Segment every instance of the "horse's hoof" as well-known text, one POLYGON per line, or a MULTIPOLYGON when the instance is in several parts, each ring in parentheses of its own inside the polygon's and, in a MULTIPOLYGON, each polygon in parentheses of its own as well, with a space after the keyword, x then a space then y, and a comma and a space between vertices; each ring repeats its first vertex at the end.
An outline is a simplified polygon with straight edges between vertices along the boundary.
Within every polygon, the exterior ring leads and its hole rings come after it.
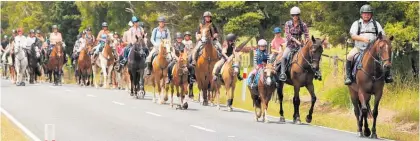
POLYGON ((259 121, 258 117, 256 117, 253 119, 257 122, 259 122, 259 121))
POLYGON ((25 86, 25 82, 21 82, 21 85, 24 86, 25 86))
POLYGON ((375 134, 374 132, 371 136, 372 139, 378 139, 376 132, 375 134))
POLYGON ((178 110, 178 109, 182 110, 182 109, 181 105, 177 105, 175 109, 178 110))
POLYGON ((208 102, 205 101, 201 104, 204 106, 208 106, 208 102))
POLYGON ((269 123, 270 121, 268 119, 264 119, 264 123, 269 123))
POLYGON ((132 93, 130 93, 130 96, 134 96, 134 94, 132 93))
POLYGON ((312 116, 308 115, 307 114, 306 121, 307 123, 311 123, 312 119, 312 116))
POLYGON ((285 118, 282 116, 281 115, 279 122, 284 123, 285 123, 285 118))
POLYGON ((217 109, 220 110, 221 110, 221 108, 218 104, 217 109))
POLYGON ((211 108, 212 107, 216 105, 214 103, 210 103, 211 108))
POLYGON ((228 107, 227 110, 228 112, 232 112, 233 111, 232 107, 228 107))
POLYGON ((186 101, 182 106, 183 109, 188 109, 188 103, 186 101))
POLYGON ((360 131, 359 133, 359 137, 364 137, 363 132, 360 131))
POLYGON ((297 119, 294 119, 293 123, 296 124, 301 124, 301 121, 299 117, 295 118, 297 119))
POLYGON ((369 137, 371 134, 371 132, 369 128, 365 128, 364 132, 364 136, 367 137, 369 137))

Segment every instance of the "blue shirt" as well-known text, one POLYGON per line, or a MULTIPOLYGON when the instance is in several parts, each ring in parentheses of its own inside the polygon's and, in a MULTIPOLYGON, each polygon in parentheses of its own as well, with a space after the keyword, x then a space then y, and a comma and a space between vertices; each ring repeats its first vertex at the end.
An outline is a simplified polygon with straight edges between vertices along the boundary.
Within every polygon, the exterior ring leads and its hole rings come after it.
POLYGON ((262 51, 258 49, 257 49, 255 54, 254 57, 254 64, 259 65, 263 63, 263 60, 267 60, 269 56, 268 52, 267 51, 267 50, 262 51))
POLYGON ((159 30, 159 27, 157 27, 153 29, 151 37, 151 41, 154 46, 159 46, 161 41, 161 39, 166 39, 170 40, 171 39, 169 29, 166 28, 162 31, 159 30))

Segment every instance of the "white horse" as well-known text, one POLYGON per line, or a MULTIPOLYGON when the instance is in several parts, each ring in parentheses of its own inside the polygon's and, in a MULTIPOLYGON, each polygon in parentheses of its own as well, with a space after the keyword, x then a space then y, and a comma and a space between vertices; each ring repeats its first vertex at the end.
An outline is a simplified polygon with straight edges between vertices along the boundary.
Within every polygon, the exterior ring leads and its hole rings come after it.
MULTIPOLYGON (((93 73, 94 77, 94 79, 96 79, 96 75, 99 68, 101 68, 103 79, 100 79, 100 83, 101 81, 103 85, 103 88, 108 88, 108 84, 109 84, 108 80, 111 80, 111 74, 113 70, 114 64, 115 60, 114 62, 115 57, 112 52, 112 48, 110 45, 109 41, 107 39, 107 42, 103 48, 102 52, 100 52, 98 57, 92 66, 93 73), (108 46, 110 47, 107 47, 108 46)), ((98 85, 96 80, 94 80, 94 84, 97 89, 98 87, 98 85)))
POLYGON ((15 65, 17 76, 17 80, 16 85, 19 86, 25 86, 25 83, 23 78, 26 72, 27 67, 28 65, 28 61, 27 56, 23 48, 25 44, 26 43, 19 43, 23 41, 18 41, 15 40, 14 48, 15 58, 15 65), (19 42, 17 43, 15 42, 19 42))

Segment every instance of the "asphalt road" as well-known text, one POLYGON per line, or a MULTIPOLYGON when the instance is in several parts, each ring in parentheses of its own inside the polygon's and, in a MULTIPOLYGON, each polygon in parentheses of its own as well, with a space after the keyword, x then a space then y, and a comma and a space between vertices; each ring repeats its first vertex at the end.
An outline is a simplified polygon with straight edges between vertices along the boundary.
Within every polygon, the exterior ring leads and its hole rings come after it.
POLYGON ((53 124, 55 128, 55 140, 60 141, 171 141, 275 141, 281 140, 288 141, 338 140, 342 141, 371 140, 364 138, 360 138, 357 134, 308 125, 296 125, 289 122, 285 124, 279 124, 277 119, 269 118, 270 123, 254 122, 254 113, 235 109, 231 112, 207 106, 205 107, 193 102, 189 102, 189 110, 176 110, 168 105, 159 105, 151 102, 151 95, 147 94, 144 101, 133 99, 126 91, 101 89, 73 85, 53 86, 49 83, 41 84, 27 84, 23 87, 18 87, 5 80, 1 80, 1 108, 12 116, 24 127, 40 140, 44 140, 44 135, 45 124, 53 124))

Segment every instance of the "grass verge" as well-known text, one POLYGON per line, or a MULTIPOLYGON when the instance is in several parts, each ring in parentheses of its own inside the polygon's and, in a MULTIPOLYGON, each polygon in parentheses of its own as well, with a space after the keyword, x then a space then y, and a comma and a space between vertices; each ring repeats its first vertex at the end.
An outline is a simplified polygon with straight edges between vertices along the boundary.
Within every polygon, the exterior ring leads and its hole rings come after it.
POLYGON ((1 115, 1 125, 0 129, 1 133, 1 140, 4 141, 29 141, 29 137, 28 139, 25 134, 16 126, 8 119, 2 114, 1 115))

